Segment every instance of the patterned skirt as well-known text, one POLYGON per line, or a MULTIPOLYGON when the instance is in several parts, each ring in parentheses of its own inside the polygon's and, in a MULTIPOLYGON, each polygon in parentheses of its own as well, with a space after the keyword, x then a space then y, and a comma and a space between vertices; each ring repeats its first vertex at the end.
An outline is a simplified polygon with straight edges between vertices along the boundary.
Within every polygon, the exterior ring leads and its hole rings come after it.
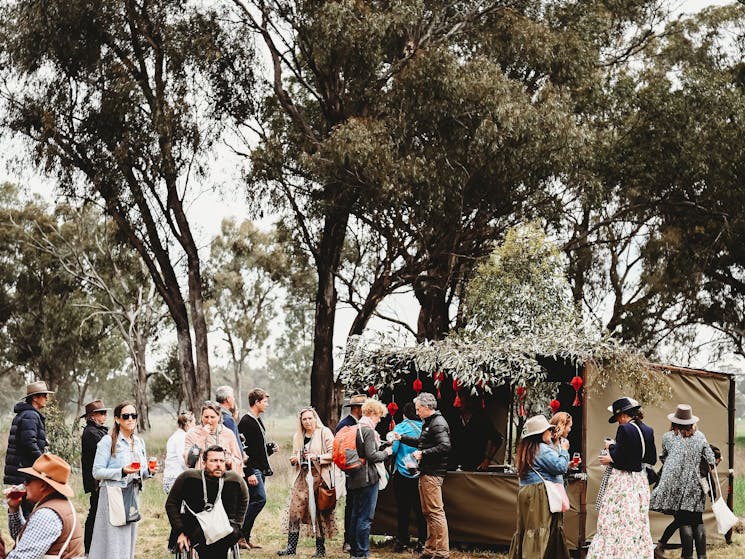
POLYGON ((608 479, 602 506, 599 511, 596 533, 589 548, 587 559, 652 559, 654 546, 650 531, 649 518, 649 510, 650 492, 645 472, 630 472, 613 469, 608 479))
MULTIPOLYGON (((291 491, 288 512, 288 531, 298 531, 301 524, 306 526, 306 535, 313 535, 313 527, 308 506, 309 502, 309 489, 305 471, 303 470, 297 477, 291 491)), ((337 532, 335 516, 335 510, 321 512, 316 509, 316 537, 333 538, 337 532)), ((317 468, 313 468, 313 497, 317 504, 317 495, 321 480, 321 475, 317 468)))

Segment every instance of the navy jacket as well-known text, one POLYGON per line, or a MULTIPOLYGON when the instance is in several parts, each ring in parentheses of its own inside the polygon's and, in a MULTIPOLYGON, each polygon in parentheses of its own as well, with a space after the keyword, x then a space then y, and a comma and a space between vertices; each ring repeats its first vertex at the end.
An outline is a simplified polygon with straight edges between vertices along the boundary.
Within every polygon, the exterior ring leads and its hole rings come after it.
POLYGON ((45 418, 39 411, 30 404, 23 401, 16 404, 13 410, 16 414, 12 422, 9 435, 4 474, 4 484, 18 484, 24 482, 25 476, 17 472, 19 468, 32 466, 34 462, 45 450, 48 445, 46 437, 45 418))
MULTIPOLYGON (((620 470, 629 471, 642 471, 642 446, 639 433, 635 426, 630 423, 619 425, 616 435, 616 443, 609 446, 609 453, 613 460, 613 467, 620 470)), ((645 446, 644 463, 654 465, 657 461, 657 453, 654 438, 654 430, 640 421, 635 422, 640 428, 644 436, 645 446)))
POLYGON ((92 469, 98 443, 108 432, 108 427, 98 425, 95 421, 88 419, 81 438, 81 462, 84 492, 89 493, 98 490, 98 482, 93 478, 92 469))
POLYGON ((237 426, 233 417, 229 410, 221 406, 221 410, 223 421, 223 425, 234 433, 239 449, 243 450, 243 444, 241 443, 240 436, 237 426))
POLYGON ((339 421, 335 429, 335 433, 338 433, 343 427, 348 426, 352 426, 357 425, 358 421, 353 415, 349 414, 343 418, 339 421))

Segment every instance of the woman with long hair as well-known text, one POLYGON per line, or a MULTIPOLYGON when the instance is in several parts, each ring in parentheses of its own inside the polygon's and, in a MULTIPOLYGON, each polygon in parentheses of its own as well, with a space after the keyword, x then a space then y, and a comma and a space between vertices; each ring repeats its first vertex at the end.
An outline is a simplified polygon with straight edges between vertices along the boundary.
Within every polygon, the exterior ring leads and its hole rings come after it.
POLYGON ((569 552, 563 529, 563 512, 551 513, 544 481, 561 483, 563 474, 567 471, 569 460, 568 448, 569 444, 565 438, 561 443, 558 451, 552 447, 552 433, 554 428, 542 414, 527 419, 516 453, 516 463, 519 479, 519 488, 517 500, 517 527, 511 543, 509 559, 569 559, 569 552))
POLYGON ((674 519, 664 532, 655 550, 655 559, 664 559, 664 549, 670 537, 679 529, 682 549, 681 559, 692 559, 694 543, 698 559, 704 559, 706 555, 706 535, 702 517, 706 499, 706 494, 700 482, 700 467, 703 461, 709 469, 715 465, 715 456, 704 434, 697 429, 698 416, 693 415, 691 405, 679 404, 675 412, 668 415, 672 428, 662 436, 662 458, 664 465, 659 481, 651 496, 650 509, 672 515, 674 519))
POLYGON ((288 514, 288 541, 286 549, 276 552, 280 556, 295 556, 299 537, 299 531, 302 524, 307 526, 309 532, 315 533, 316 551, 313 557, 326 557, 325 540, 334 536, 336 532, 335 509, 322 511, 318 509, 318 500, 319 488, 323 485, 327 489, 334 489, 337 485, 336 475, 337 471, 332 459, 334 436, 330 429, 324 426, 316 411, 311 407, 300 409, 297 429, 293 437, 293 447, 290 463, 294 471, 288 514), (315 515, 311 514, 311 498, 315 515))
POLYGON ((169 493, 172 486, 178 475, 187 469, 183 456, 185 448, 185 442, 186 432, 190 430, 195 424, 194 414, 189 411, 184 411, 179 414, 177 418, 177 429, 168 439, 166 445, 166 455, 163 473, 163 487, 165 492, 169 493))
POLYGON ((201 425, 197 425, 188 430, 185 437, 183 453, 183 460, 188 466, 198 469, 202 469, 204 450, 210 446, 217 445, 226 450, 226 469, 233 469, 240 473, 243 463, 241 451, 234 433, 222 424, 222 414, 218 403, 210 401, 205 401, 200 410, 201 425), (193 463, 190 465, 190 456, 193 463))
POLYGON ((139 515, 133 517, 125 505, 121 515, 116 515, 117 503, 123 505, 123 494, 133 495, 134 503, 139 509, 139 496, 143 480, 153 476, 157 470, 148 470, 148 460, 144 441, 135 434, 137 423, 137 413, 133 402, 124 401, 114 408, 114 425, 111 433, 104 436, 98 443, 93 465, 93 478, 100 481, 99 492, 99 504, 96 516, 88 559, 134 559, 135 547, 139 515), (120 525, 113 525, 112 519, 120 518, 124 523, 120 525))
POLYGON ((559 411, 553 415, 549 421, 554 428, 551 437, 551 444, 558 452, 561 447, 561 441, 566 440, 570 432, 571 432, 573 420, 571 415, 566 412, 559 411))
POLYGON ((601 466, 612 466, 599 493, 597 502, 599 507, 596 533, 589 548, 588 559, 652 559, 654 546, 651 537, 649 521, 649 510, 650 490, 644 464, 654 465, 657 460, 653 429, 642 422, 643 416, 640 404, 632 398, 624 397, 615 400, 609 410, 613 414, 609 419, 609 423, 619 423, 615 440, 605 439, 605 452, 598 457, 601 466))

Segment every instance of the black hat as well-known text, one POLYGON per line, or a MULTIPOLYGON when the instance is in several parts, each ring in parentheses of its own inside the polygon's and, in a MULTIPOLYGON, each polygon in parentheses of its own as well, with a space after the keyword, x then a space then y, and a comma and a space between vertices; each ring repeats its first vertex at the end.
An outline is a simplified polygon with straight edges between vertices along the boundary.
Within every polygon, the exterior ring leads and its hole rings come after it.
POLYGON ((621 397, 613 402, 612 406, 607 409, 614 414, 608 419, 609 423, 613 423, 617 421, 617 417, 620 413, 624 413, 635 409, 639 409, 641 406, 637 401, 629 397, 621 397))

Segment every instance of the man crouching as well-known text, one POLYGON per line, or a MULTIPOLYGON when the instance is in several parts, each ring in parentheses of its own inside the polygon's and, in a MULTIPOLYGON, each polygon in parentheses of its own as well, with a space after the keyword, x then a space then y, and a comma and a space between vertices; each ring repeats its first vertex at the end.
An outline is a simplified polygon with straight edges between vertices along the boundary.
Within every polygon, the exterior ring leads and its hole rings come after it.
POLYGON ((180 474, 176 479, 168 496, 165 507, 179 549, 186 550, 193 547, 199 554, 200 559, 226 559, 229 550, 239 540, 241 527, 248 503, 248 490, 246 484, 239 474, 231 470, 226 470, 226 454, 222 447, 213 445, 204 450, 203 470, 189 469, 180 474), (225 516, 220 511, 220 507, 224 508, 225 516))

